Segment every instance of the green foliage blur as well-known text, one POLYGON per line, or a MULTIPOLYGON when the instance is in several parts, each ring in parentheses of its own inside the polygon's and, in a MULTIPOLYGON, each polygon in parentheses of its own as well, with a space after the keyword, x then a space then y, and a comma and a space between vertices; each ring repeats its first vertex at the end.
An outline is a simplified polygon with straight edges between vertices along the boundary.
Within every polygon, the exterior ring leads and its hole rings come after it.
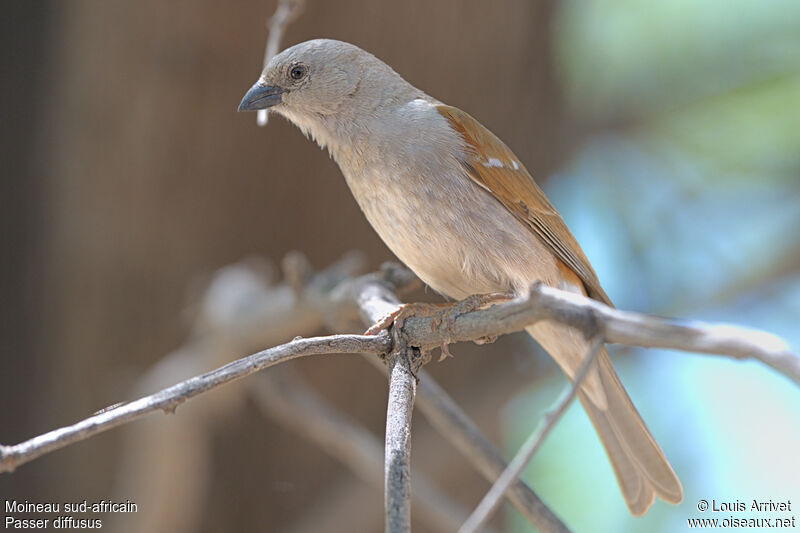
MULTIPOLYGON (((674 0, 655 2, 620 0, 571 0, 561 3, 555 30, 555 57, 574 118, 592 131, 559 175, 549 180, 547 192, 584 248, 616 306, 664 316, 729 322, 780 334, 796 351, 800 346, 800 3, 796 0, 674 0)), ((687 518, 800 518, 800 391, 790 380, 754 362, 737 362, 717 357, 611 347, 612 358, 631 395, 684 485, 684 502, 677 507, 658 501, 644 519, 629 516, 601 447, 580 407, 574 404, 526 471, 526 479, 576 532, 667 532, 688 530, 687 518), (792 501, 793 513, 698 512, 700 499, 730 502, 759 500, 792 501)), ((510 404, 505 412, 509 454, 513 453, 567 383, 558 372, 545 385, 537 384, 510 404)), ((511 511, 515 532, 531 530, 511 511)))

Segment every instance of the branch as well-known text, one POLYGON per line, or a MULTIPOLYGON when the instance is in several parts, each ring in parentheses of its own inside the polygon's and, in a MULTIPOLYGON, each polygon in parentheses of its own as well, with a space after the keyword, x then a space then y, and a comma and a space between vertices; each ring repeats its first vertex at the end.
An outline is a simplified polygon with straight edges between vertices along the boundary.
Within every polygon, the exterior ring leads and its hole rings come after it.
POLYGON ((385 510, 386 514, 385 531, 389 533, 407 533, 411 531, 411 485, 410 456, 411 422, 417 383, 413 366, 421 367, 421 363, 412 363, 413 350, 401 344, 386 358, 389 369, 389 395, 387 405, 387 414, 384 461, 385 481, 385 510))
MULTIPOLYGON (((385 353, 404 342, 423 351, 441 345, 441 341, 473 340, 519 330, 539 320, 553 320, 579 328, 590 338, 600 331, 608 342, 726 355, 735 358, 757 358, 800 384, 800 361, 779 338, 763 332, 731 326, 665 319, 616 310, 591 299, 536 284, 528 295, 487 309, 461 314, 453 311, 437 326, 428 318, 408 317, 393 341, 386 332, 377 337, 339 336, 295 341, 254 355, 125 405, 14 446, 0 446, 0 472, 8 471, 43 454, 139 417, 156 409, 171 411, 184 400, 224 383, 282 361, 314 353, 353 352, 385 353)), ((402 399, 400 422, 387 436, 397 435, 399 446, 392 446, 407 459, 408 441, 406 436, 416 382, 411 379, 414 374, 420 376, 420 406, 435 426, 468 456, 485 477, 494 481, 504 467, 499 454, 452 401, 418 366, 415 349, 406 349, 391 368, 397 372, 392 399, 402 399)), ((302 309, 301 315, 314 315, 311 320, 341 325, 357 310, 369 324, 395 308, 399 302, 389 288, 402 281, 404 269, 391 274, 384 273, 315 286, 316 280, 304 287, 305 276, 300 272, 285 299, 290 309, 302 309)), ((269 327, 270 303, 257 301, 255 316, 251 313, 253 301, 232 305, 239 313, 222 314, 232 323, 223 325, 219 334, 224 338, 245 338, 260 328, 269 327)), ((513 504, 542 531, 564 531, 568 530, 521 481, 517 480, 507 495, 513 504)), ((400 491, 401 511, 408 500, 401 493, 408 488, 407 482, 400 491)), ((400 467, 398 480, 403 481, 404 469, 400 467)), ((211 334, 213 338, 216 324, 212 318, 211 334)))
MULTIPOLYGON (((417 373, 429 358, 417 349, 410 347, 398 334, 397 330, 392 330, 394 338, 394 348, 385 361, 389 371, 389 396, 387 410, 384 464, 385 478, 385 508, 386 516, 385 529, 387 533, 405 533, 411 531, 410 486, 410 452, 411 420, 417 385, 417 373)), ((386 286, 377 282, 374 276, 365 276, 352 286, 348 296, 355 299, 363 319, 368 324, 379 321, 382 317, 395 310, 399 302, 386 286)))
MULTIPOLYGON (((305 0, 279 0, 274 14, 268 21, 267 25, 268 29, 268 36, 263 64, 264 69, 269 62, 278 52, 283 35, 288 25, 296 19, 305 7, 305 0)), ((268 109, 262 109, 257 111, 257 124, 262 127, 267 125, 268 119, 268 109)))
MULTIPOLYGON (((714 324, 691 320, 675 320, 615 309, 597 301, 580 295, 556 289, 536 283, 526 296, 482 310, 453 316, 445 336, 441 327, 432 326, 430 318, 409 317, 404 323, 404 334, 412 345, 428 348, 438 346, 444 337, 454 341, 469 341, 518 331, 540 320, 552 320, 581 329, 589 339, 601 328, 606 342, 654 348, 661 348, 726 356, 738 359, 754 358, 761 361, 800 385, 800 357, 789 351, 787 343, 778 337, 762 331, 725 324, 714 324)), ((443 311, 448 317, 452 311, 443 311)))
POLYGON ((602 338, 598 337, 593 342, 587 354, 572 383, 554 408, 544 416, 538 428, 531 434, 502 474, 488 492, 473 513, 457 532, 461 533, 475 533, 481 529, 500 505, 504 495, 521 474, 554 426, 561 418, 575 397, 582 382, 589 371, 603 345, 602 338))
MULTIPOLYGON (((314 336, 323 326, 323 317, 338 324, 331 331, 358 332, 351 324, 359 319, 355 308, 328 309, 310 295, 327 293, 345 279, 351 279, 363 271, 364 259, 361 253, 349 252, 321 271, 313 271, 300 253, 289 253, 282 261, 284 283, 276 282, 277 270, 267 260, 250 258, 224 267, 216 271, 202 290, 197 290, 188 305, 191 333, 184 345, 167 354, 140 376, 127 398, 137 398, 224 364, 235 358, 264 347, 276 346, 298 336, 314 336), (302 285, 304 295, 299 296, 298 285, 302 285)), ((135 493, 149 512, 127 517, 111 516, 110 530, 122 532, 157 531, 187 532, 197 530, 205 499, 213 481, 207 465, 212 459, 211 433, 242 408, 251 387, 230 386, 217 389, 204 400, 188 402, 177 417, 150 417, 124 427, 112 494, 122 499, 135 493)), ((248 386, 259 380, 247 379, 248 386)), ((274 368, 258 377, 273 373, 274 368)))
POLYGON ((304 356, 337 353, 384 353, 391 347, 389 336, 333 335, 333 336, 304 339, 300 338, 279 346, 265 350, 232 362, 215 370, 189 379, 150 395, 90 417, 72 425, 57 429, 16 445, 0 447, 0 472, 11 472, 18 466, 57 449, 93 436, 157 410, 172 414, 179 405, 190 398, 229 382, 242 378, 267 367, 304 356))
MULTIPOLYGON (((383 490, 383 446, 373 434, 346 414, 334 408, 309 387, 303 378, 290 367, 282 367, 260 375, 258 380, 252 381, 250 389, 259 406, 265 414, 314 443, 321 449, 349 467, 359 478, 376 489, 383 490)), ((411 495, 413 504, 431 530, 449 533, 455 531, 468 515, 468 511, 439 490, 422 472, 414 472, 411 495)))
MULTIPOLYGON (((800 358, 787 350, 785 342, 769 333, 728 325, 717 325, 694 321, 672 320, 617 310, 582 296, 535 284, 527 296, 483 310, 462 314, 452 310, 442 312, 443 320, 433 321, 428 317, 408 317, 404 322, 401 335, 412 345, 428 349, 440 345, 443 339, 450 341, 467 341, 517 331, 539 320, 549 319, 579 328, 589 337, 594 337, 600 329, 609 342, 723 355, 739 359, 747 357, 758 359, 800 383, 800 358), (447 326, 446 331, 433 325, 437 322, 447 326)), ((438 405, 425 415, 441 422, 440 431, 470 456, 486 476, 494 481, 500 470, 479 466, 494 459, 480 443, 480 434, 471 436, 469 424, 459 427, 458 417, 438 405)), ((567 531, 566 526, 524 485, 520 481, 508 495, 511 501, 533 523, 543 531, 567 531)), ((399 302, 387 289, 373 283, 362 286, 356 297, 364 320, 370 324, 393 309, 399 302)), ((421 370, 421 390, 433 382, 421 370)), ((441 403, 444 393, 433 386, 434 396, 441 403)), ((421 408, 426 405, 421 396, 421 408)))
MULTIPOLYGON (((506 467, 500 451, 482 434, 474 422, 438 384, 433 377, 423 370, 419 370, 417 374, 419 391, 419 407, 430 423, 457 449, 463 454, 488 481, 494 482, 506 467)), ((377 322, 401 303, 391 290, 410 283, 407 269, 385 269, 382 276, 368 275, 356 279, 349 283, 343 283, 339 289, 339 299, 357 301, 363 321, 368 325, 377 322)), ((506 496, 515 508, 535 527, 543 533, 568 533, 569 529, 523 481, 517 479, 506 496)), ((368 362, 386 374, 387 366, 375 358, 367 358, 368 362)))
MULTIPOLYGON (((454 401, 436 382, 432 377, 423 370, 418 374, 420 378, 419 389, 419 407, 430 423, 457 449, 469 460, 487 481, 495 482, 507 466, 501 453, 480 431, 475 424, 454 401)), ((517 479, 505 495, 517 511, 524 517, 541 533, 569 533, 569 529, 524 481, 517 479)))
MULTIPOLYGON (((383 265, 381 272, 352 279, 352 273, 360 267, 360 256, 350 253, 321 273, 312 275, 306 261, 298 254, 289 254, 284 261, 284 270, 290 285, 262 286, 257 271, 247 264, 233 265, 220 270, 205 293, 201 312, 193 327, 198 338, 167 357, 161 362, 171 368, 176 358, 186 361, 214 361, 251 343, 267 343, 289 331, 292 323, 300 329, 312 330, 321 320, 336 328, 349 322, 351 316, 360 311, 365 322, 372 323, 394 309, 400 300, 388 289, 403 290, 417 283, 416 278, 406 269, 395 264, 383 265)), ((423 376, 421 407, 428 418, 476 467, 488 480, 493 481, 505 466, 500 454, 430 376, 420 370, 418 375, 423 376)), ((519 511, 543 532, 562 532, 568 530, 525 484, 518 481, 509 495, 511 501, 519 511)), ((0 460, 0 467, 7 464, 9 470, 39 456, 82 439, 78 437, 49 448, 12 465, 0 460)), ((0 447, 0 459, 12 454, 22 446, 55 433, 51 432, 16 446, 0 447)), ((158 375, 147 374, 141 386, 154 385, 166 378, 159 371, 158 375)), ((375 358, 366 359, 385 371, 387 365, 375 358)), ((124 413, 118 409, 130 408, 131 403, 103 414, 124 413)), ((117 424, 135 419, 131 417, 117 424)))

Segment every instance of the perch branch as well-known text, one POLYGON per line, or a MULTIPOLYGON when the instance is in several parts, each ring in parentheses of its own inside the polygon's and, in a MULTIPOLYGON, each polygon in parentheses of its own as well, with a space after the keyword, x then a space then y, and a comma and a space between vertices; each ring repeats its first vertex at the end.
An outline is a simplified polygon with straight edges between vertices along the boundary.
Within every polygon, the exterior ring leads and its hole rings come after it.
MULTIPOLYGON (((505 469, 506 465, 499 450, 486 438, 468 416, 426 370, 420 370, 416 373, 419 378, 419 406, 428 421, 457 449, 470 461, 484 478, 491 482, 495 481, 505 469)), ((356 301, 364 323, 368 325, 375 323, 401 303, 391 290, 407 282, 407 270, 387 270, 383 278, 373 275, 362 276, 349 283, 343 283, 340 289, 340 298, 356 301)), ((517 479, 506 496, 515 508, 542 533, 562 533, 569 532, 568 528, 524 482, 517 479)), ((376 358, 367 358, 368 362, 386 374, 387 366, 376 358)))
POLYGON ((386 533, 407 533, 411 531, 411 473, 410 469, 411 437, 411 423, 417 383, 414 367, 421 368, 421 363, 412 362, 414 350, 400 343, 387 358, 389 370, 389 395, 387 405, 387 413, 384 464, 385 480, 385 510, 386 516, 385 529, 386 533))
POLYGON ((576 396, 578 389, 594 362, 599 351, 603 344, 601 337, 597 337, 593 342, 586 356, 573 381, 555 407, 545 415, 539 425, 531 434, 515 456, 467 520, 459 530, 459 533, 476 533, 482 528, 499 506, 504 495, 518 478, 551 430, 560 419, 576 396))
MULTIPOLYGON (((345 413, 334 408, 314 391, 299 374, 290 367, 282 367, 260 374, 258 379, 251 382, 250 390, 262 411, 268 416, 314 443, 321 449, 346 465, 364 482, 379 490, 383 490, 383 446, 372 433, 345 413)), ((426 477, 424 472, 414 471, 412 485, 412 504, 419 512, 420 516, 432 530, 449 533, 455 531, 468 515, 468 511, 441 491, 426 477)))
MULTIPOLYGON (((581 329, 587 337, 593 337, 601 327, 606 342, 652 348, 661 348, 725 356, 737 359, 754 358, 771 367, 800 385, 800 358, 789 350, 786 342, 774 335, 762 331, 726 324, 715 324, 691 320, 675 320, 615 309, 583 296, 535 283, 527 295, 486 309, 454 316, 448 331, 450 341, 466 341, 518 331, 539 320, 552 320, 581 329)), ((410 317, 404 321, 403 333, 412 345, 427 348, 438 346, 443 338, 441 328, 432 326, 429 318, 410 317)))
MULTIPOLYGON (((442 320, 442 324, 452 323, 445 334, 427 318, 410 317, 405 320, 403 334, 411 345, 427 348, 439 346, 444 337, 455 342, 517 331, 538 320, 549 319, 582 329, 588 336, 594 336, 600 327, 609 342, 722 355, 739 359, 750 357, 762 361, 800 384, 800 359, 786 348, 786 343, 769 333, 733 326, 666 319, 617 310, 585 297, 536 284, 525 297, 484 310, 454 316, 452 321, 442 320)), ((545 522, 537 527, 549 531, 565 531, 566 527, 526 486, 517 481, 518 485, 508 493, 510 500, 532 523, 545 522)), ((365 286, 355 299, 359 302, 362 316, 368 324, 390 311, 399 303, 386 288, 373 284, 365 286)), ((476 466, 491 460, 489 454, 477 459, 485 451, 477 441, 463 432, 469 430, 469 426, 459 428, 463 438, 454 439, 461 449, 472 448, 469 452, 476 466)), ((452 439, 455 420, 450 413, 445 415, 438 409, 427 409, 429 417, 450 426, 443 434, 452 439)), ((420 371, 422 392, 432 382, 424 371, 420 371)), ((499 472, 493 472, 485 465, 478 468, 493 481, 499 472)), ((434 392, 436 400, 442 401, 443 390, 434 392)), ((422 399, 428 395, 422 394, 420 404, 425 411, 428 404, 422 399)))
MULTIPOLYGON (((443 389, 423 370, 418 374, 420 378, 418 402, 420 409, 431 424, 457 449, 469 460, 487 481, 494 482, 506 468, 506 464, 500 452, 480 431, 475 424, 443 389)), ((526 483, 517 478, 505 495, 518 512, 524 517, 541 533, 569 533, 569 529, 526 483)))
MULTIPOLYGON (((535 284, 528 295, 481 311, 453 315, 451 320, 439 321, 449 326, 445 333, 428 318, 408 317, 397 337, 423 351, 441 344, 442 340, 472 340, 519 330, 539 320, 553 320, 579 328, 590 338, 601 329, 607 342, 725 355, 736 358, 756 358, 800 384, 800 360, 781 339, 767 333, 734 326, 664 319, 614 309, 584 297, 535 284)), ((259 353, 138 400, 13 446, 0 446, 0 472, 8 471, 43 454, 139 417, 156 409, 171 410, 187 398, 281 361, 314 353, 353 352, 387 353, 395 344, 386 332, 377 337, 343 336, 300 340, 259 353)), ((369 324, 396 307, 398 302, 379 275, 343 280, 334 288, 315 290, 306 287, 303 296, 297 298, 297 306, 318 306, 319 320, 330 323, 331 315, 348 316, 357 309, 369 324)), ((469 456, 485 477, 493 479, 500 473, 499 456, 478 433, 471 435, 469 420, 444 407, 450 400, 422 370, 412 373, 422 377, 420 388, 420 406, 441 431, 446 426, 445 435, 451 439, 467 441, 458 446, 461 450, 472 449, 469 456)), ((529 519, 541 502, 536 503, 532 492, 518 481, 506 495, 529 519)), ((565 527, 547 510, 555 521, 548 527, 536 526, 545 531, 565 531, 565 527)), ((415 353, 412 348, 401 360, 411 362, 415 353)), ((236 334, 240 328, 233 326, 227 335, 236 334)), ((235 321, 240 326, 249 319, 235 321)), ((250 323, 242 331, 251 329, 254 324, 250 323)))
POLYGON ((184 401, 226 383, 239 379, 270 366, 304 356, 337 353, 385 353, 390 347, 390 339, 386 336, 335 335, 331 336, 305 339, 300 338, 279 346, 262 351, 227 364, 215 370, 189 379, 155 393, 87 418, 75 424, 54 430, 16 445, 0 446, 0 472, 7 472, 42 455, 76 442, 83 440, 157 410, 172 413, 184 401))
MULTIPOLYGON (((385 508, 386 516, 385 529, 387 533, 405 533, 411 531, 410 491, 411 487, 410 468, 410 453, 411 421, 417 386, 417 374, 428 358, 417 349, 409 346, 393 328, 394 348, 385 360, 389 371, 389 394, 387 413, 384 463, 385 479, 385 508)), ((356 283, 349 295, 354 297, 364 321, 369 324, 377 321, 397 307, 398 300, 388 288, 379 283, 369 283, 374 279, 368 276, 361 279, 362 283, 356 283)))
MULTIPOLYGON (((141 374, 126 399, 135 399, 216 367, 261 348, 278 345, 298 336, 311 337, 321 329, 323 315, 343 324, 334 331, 357 332, 356 328, 344 326, 346 322, 358 319, 355 308, 329 312, 320 305, 299 296, 293 285, 295 279, 311 293, 321 293, 363 272, 364 262, 361 253, 349 252, 321 271, 312 271, 300 253, 288 253, 283 260, 284 283, 275 279, 278 272, 269 261, 253 257, 220 268, 200 287, 191 292, 184 316, 190 319, 188 339, 141 374)), ((136 493, 147 513, 124 517, 117 515, 110 517, 108 529, 122 533, 145 531, 194 531, 200 522, 205 498, 212 482, 211 473, 205 466, 212 460, 212 433, 240 410, 251 387, 230 386, 218 389, 183 406, 179 417, 148 417, 135 424, 126 425, 121 437, 112 496, 123 497, 136 493)), ((254 384, 255 379, 247 379, 246 385, 254 384)))
MULTIPOLYGON (((236 353, 242 346, 272 342, 291 329, 290 322, 312 331, 321 321, 337 329, 360 311, 364 320, 370 324, 394 309, 399 302, 387 285, 400 292, 418 282, 407 269, 394 264, 384 265, 382 272, 353 279, 353 272, 360 268, 360 255, 351 253, 324 271, 310 276, 307 264, 299 254, 290 254, 284 261, 285 276, 290 283, 267 287, 262 285, 260 272, 250 262, 229 266, 219 271, 205 293, 201 313, 193 327, 199 338, 169 355, 170 361, 178 356, 193 361, 205 353, 204 360, 215 361, 225 354, 212 355, 221 349, 226 353, 236 353), (193 346, 198 343, 206 347, 197 354, 193 346), (219 339, 229 339, 221 344, 226 348, 220 348, 219 339)), ((421 386, 423 411, 457 448, 473 451, 464 453, 488 480, 493 481, 505 467, 500 454, 430 376, 423 373, 424 378, 421 386), (448 427, 455 429, 452 435, 447 432, 448 427)), ((543 532, 568 530, 523 482, 517 482, 509 497, 522 514, 543 532)), ((160 386, 162 379, 149 373, 142 386, 160 386)), ((385 371, 387 366, 376 358, 366 358, 385 371)), ((0 448, 11 451, 13 446, 0 448)), ((41 452, 54 451, 55 447, 41 452)))

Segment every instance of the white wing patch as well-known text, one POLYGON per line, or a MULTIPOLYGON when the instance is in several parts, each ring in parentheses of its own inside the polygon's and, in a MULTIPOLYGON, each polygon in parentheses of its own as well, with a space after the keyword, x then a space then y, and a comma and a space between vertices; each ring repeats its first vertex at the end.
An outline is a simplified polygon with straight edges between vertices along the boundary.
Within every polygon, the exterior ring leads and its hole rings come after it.
MULTIPOLYGON (((507 164, 499 159, 494 157, 490 157, 487 161, 481 163, 484 167, 489 168, 504 168, 502 167, 509 168, 507 164)), ((519 164, 514 160, 510 160, 512 170, 519 170, 519 164)))

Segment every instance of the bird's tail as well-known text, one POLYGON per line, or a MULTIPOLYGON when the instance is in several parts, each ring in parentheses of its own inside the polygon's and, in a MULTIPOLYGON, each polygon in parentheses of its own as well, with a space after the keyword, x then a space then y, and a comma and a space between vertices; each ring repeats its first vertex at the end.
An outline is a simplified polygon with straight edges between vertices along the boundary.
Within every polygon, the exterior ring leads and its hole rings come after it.
MULTIPOLYGON (((578 393, 579 398, 603 445, 608 456, 627 506, 633 515, 643 515, 654 501, 655 495, 670 503, 677 504, 682 500, 682 487, 675 473, 636 409, 614 370, 604 347, 594 363, 595 368, 587 377, 578 393)), ((572 378, 589 349, 589 345, 576 330, 544 320, 526 329, 555 360, 568 376, 572 378)))

